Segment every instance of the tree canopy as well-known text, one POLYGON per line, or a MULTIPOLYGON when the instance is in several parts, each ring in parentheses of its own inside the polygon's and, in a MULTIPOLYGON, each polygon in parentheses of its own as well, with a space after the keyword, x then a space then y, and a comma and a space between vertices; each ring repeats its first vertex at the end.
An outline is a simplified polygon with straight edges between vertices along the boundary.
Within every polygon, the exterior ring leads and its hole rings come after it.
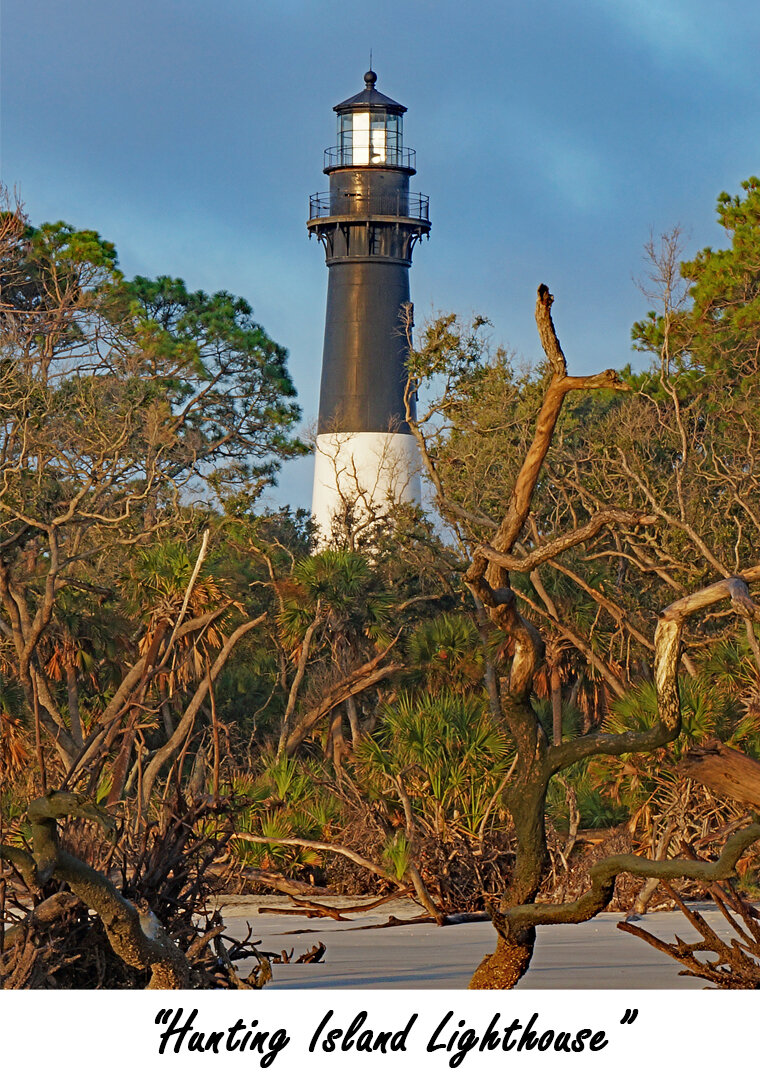
POLYGON ((78 231, 62 222, 32 228, 20 208, 8 206, 0 218, 1 307, 0 312, 0 599, 5 663, 69 764, 81 749, 82 735, 73 702, 64 707, 46 671, 45 644, 58 613, 76 606, 83 613, 111 600, 118 609, 119 578, 138 547, 193 518, 192 502, 206 503, 244 484, 248 500, 274 479, 280 462, 304 450, 291 431, 299 416, 283 350, 254 322, 249 304, 226 293, 190 293, 181 281, 167 278, 126 281, 118 268, 115 248, 92 231, 78 231))
MULTIPOLYGON (((534 369, 488 341, 487 320, 441 315, 424 328, 410 354, 406 400, 436 509, 400 505, 352 534, 351 514, 330 549, 317 551, 305 511, 261 512, 256 501, 283 461, 305 449, 293 433, 298 414, 284 352, 255 321, 249 303, 224 292, 193 292, 173 277, 123 279, 113 244, 61 223, 33 228, 18 208, 8 208, 0 220, 0 818, 23 834, 20 792, 37 797, 55 783, 68 797, 37 808, 54 831, 60 808, 107 804, 127 822, 130 841, 144 843, 172 798, 189 801, 197 833, 227 846, 238 881, 287 891, 331 885, 363 890, 372 879, 401 894, 410 889, 433 919, 487 905, 499 934, 497 952, 480 968, 475 985, 514 985, 530 962, 537 924, 585 918, 612 897, 621 868, 652 877, 682 843, 710 858, 743 811, 681 779, 683 759, 712 740, 756 756, 760 742, 760 645, 757 640, 760 520, 758 349, 760 345, 760 180, 750 179, 739 196, 721 195, 717 207, 729 244, 683 261, 677 230, 648 245, 650 311, 631 331, 644 364, 578 377, 560 345, 548 286, 537 289, 536 326, 546 359, 534 369), (606 827, 620 848, 588 881, 574 863, 586 829, 606 827)), ((700 875, 704 881, 745 855, 751 832, 700 875)))

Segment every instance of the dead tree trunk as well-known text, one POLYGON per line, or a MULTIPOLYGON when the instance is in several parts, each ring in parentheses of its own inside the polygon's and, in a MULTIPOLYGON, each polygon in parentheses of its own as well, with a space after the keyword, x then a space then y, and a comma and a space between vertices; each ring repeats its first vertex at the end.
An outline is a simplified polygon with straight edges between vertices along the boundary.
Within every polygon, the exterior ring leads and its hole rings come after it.
POLYGON ((681 760, 675 770, 682 775, 698 781, 720 796, 727 797, 760 809, 760 762, 716 740, 701 746, 692 748, 681 760))
MULTIPOLYGON (((743 579, 731 577, 672 603, 661 615, 655 636, 655 680, 660 721, 648 731, 584 736, 570 742, 546 748, 545 736, 536 740, 533 769, 523 770, 521 799, 516 793, 509 796, 508 806, 515 806, 518 853, 513 884, 492 917, 499 936, 496 951, 485 958, 472 979, 470 988, 511 988, 528 969, 535 941, 535 930, 538 925, 583 922, 605 908, 611 899, 616 874, 626 871, 662 881, 688 875, 695 879, 715 881, 726 876, 725 867, 733 856, 734 846, 729 842, 717 866, 701 863, 665 862, 620 856, 604 861, 591 870, 593 889, 573 904, 559 905, 532 904, 541 879, 530 892, 530 882, 536 878, 537 853, 545 852, 545 844, 535 818, 542 816, 547 779, 572 763, 601 754, 618 755, 655 749, 674 740, 680 732, 681 720, 678 675, 681 635, 687 617, 728 598, 739 615, 757 611, 743 579), (526 894, 528 899, 514 899, 526 894)), ((760 837, 760 825, 741 832, 740 851, 760 837)), ((760 580, 760 565, 745 572, 746 579, 760 580)))

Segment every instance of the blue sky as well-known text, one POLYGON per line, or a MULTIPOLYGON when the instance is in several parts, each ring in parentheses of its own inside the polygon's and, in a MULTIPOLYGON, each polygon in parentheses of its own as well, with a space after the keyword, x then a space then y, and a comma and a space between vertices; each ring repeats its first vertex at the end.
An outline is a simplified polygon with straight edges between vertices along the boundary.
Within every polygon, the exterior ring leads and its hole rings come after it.
MULTIPOLYGON (((535 289, 544 280, 555 294, 555 319, 572 370, 578 373, 628 362, 630 324, 649 307, 634 281, 643 274, 642 249, 649 235, 682 225, 690 249, 723 243, 713 215, 716 196, 759 170, 758 151, 760 8, 733 0, 583 0, 503 1, 391 0, 366 6, 342 0, 82 0, 2 0, 2 98, 0 102, 0 170, 5 184, 18 187, 33 221, 62 219, 97 230, 117 244, 125 273, 181 275, 191 288, 226 289, 247 297, 266 330, 290 350, 290 364, 307 424, 316 417, 327 275, 320 249, 305 233, 309 193, 326 188, 321 151, 335 141, 333 104, 360 90, 372 48, 379 89, 407 105, 404 141, 417 150, 418 173, 411 186, 431 196, 432 239, 416 249, 411 281, 418 321, 438 310, 485 314, 493 321, 493 337, 529 360, 539 356, 533 317, 535 289)), ((305 461, 286 468, 273 501, 309 505, 311 464, 305 461)))

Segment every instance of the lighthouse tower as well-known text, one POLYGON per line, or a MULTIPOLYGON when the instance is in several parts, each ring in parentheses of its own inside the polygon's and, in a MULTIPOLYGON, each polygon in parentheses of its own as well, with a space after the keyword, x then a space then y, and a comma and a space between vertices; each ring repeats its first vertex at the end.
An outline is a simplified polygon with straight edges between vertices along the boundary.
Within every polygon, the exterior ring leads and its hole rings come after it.
POLYGON ((323 243, 328 271, 328 288, 312 511, 324 543, 332 533, 335 520, 362 522, 395 500, 419 500, 419 454, 406 420, 404 393, 408 347, 405 319, 409 317, 409 271, 415 242, 430 233, 427 196, 409 192, 409 181, 415 173, 415 151, 403 146, 403 115, 407 108, 376 90, 377 74, 368 70, 363 91, 335 106, 339 144, 326 150, 324 171, 329 177, 329 191, 311 196, 308 231, 323 243))

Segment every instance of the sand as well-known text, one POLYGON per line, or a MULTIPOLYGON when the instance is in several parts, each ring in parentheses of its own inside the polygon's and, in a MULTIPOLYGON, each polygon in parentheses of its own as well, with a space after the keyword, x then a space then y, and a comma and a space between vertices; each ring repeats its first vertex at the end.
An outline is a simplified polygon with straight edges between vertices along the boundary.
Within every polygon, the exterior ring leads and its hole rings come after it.
MULTIPOLYGON (((307 919, 301 914, 260 914, 259 907, 293 908, 287 897, 256 896, 219 898, 226 924, 235 936, 244 935, 249 923, 264 949, 277 952, 294 950, 294 959, 320 941, 327 945, 323 964, 277 964, 268 989, 464 989, 482 957, 494 947, 495 933, 489 922, 464 923, 440 928, 430 923, 379 929, 391 914, 399 918, 411 918, 423 913, 412 901, 392 902, 363 915, 348 914, 344 923, 328 918, 307 919)), ((679 964, 641 941, 617 929, 620 914, 605 913, 580 926, 539 927, 537 945, 531 969, 519 986, 524 989, 604 988, 615 989, 698 989, 708 985, 701 980, 679 976, 679 964)), ((668 941, 677 933, 692 941, 697 934, 679 912, 658 912, 644 916, 639 924, 668 941)), ((708 904, 699 908, 711 924, 720 927, 722 920, 708 904)), ((329 901, 339 907, 357 902, 362 898, 339 898, 329 901)))

